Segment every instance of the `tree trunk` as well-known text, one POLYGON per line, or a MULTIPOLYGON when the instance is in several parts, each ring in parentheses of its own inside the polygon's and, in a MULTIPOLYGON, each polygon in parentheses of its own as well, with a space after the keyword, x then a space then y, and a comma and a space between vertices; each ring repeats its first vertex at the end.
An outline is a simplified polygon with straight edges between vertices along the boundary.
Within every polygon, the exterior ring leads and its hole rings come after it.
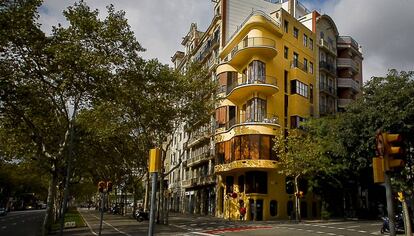
POLYGON ((133 187, 132 191, 133 189, 133 211, 132 213, 133 216, 134 218, 135 214, 137 207, 137 200, 136 193, 137 195, 136 190, 136 185, 134 182, 132 187, 133 187))
POLYGON ((412 236, 412 232, 410 216, 408 209, 407 203, 405 199, 402 202, 403 212, 404 216, 403 216, 404 221, 405 235, 410 236, 412 236))
POLYGON ((54 216, 54 209, 56 193, 57 175, 56 171, 54 170, 53 170, 50 181, 49 182, 48 191, 47 204, 46 213, 44 217, 42 228, 42 235, 45 236, 47 235, 53 222, 54 216))
POLYGON ((299 190, 298 185, 298 181, 299 175, 298 175, 294 177, 295 193, 295 199, 296 221, 299 222, 301 221, 300 203, 299 190))

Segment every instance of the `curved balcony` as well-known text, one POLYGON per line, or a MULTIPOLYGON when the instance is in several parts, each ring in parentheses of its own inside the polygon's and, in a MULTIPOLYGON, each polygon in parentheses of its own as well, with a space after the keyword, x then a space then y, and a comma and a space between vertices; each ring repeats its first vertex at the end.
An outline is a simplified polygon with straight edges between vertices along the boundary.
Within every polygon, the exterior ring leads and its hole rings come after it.
POLYGON ((247 38, 243 40, 234 47, 227 57, 228 63, 237 69, 241 69, 241 66, 250 59, 249 58, 255 55, 261 56, 265 59, 271 59, 277 55, 276 44, 274 40, 269 38, 261 37, 253 37, 251 38, 247 38))
POLYGON ((226 164, 216 165, 214 168, 216 174, 222 174, 226 173, 239 171, 244 170, 244 171, 249 170, 273 170, 277 168, 278 167, 277 162, 278 161, 272 160, 255 160, 249 159, 251 160, 239 160, 226 164))
POLYGON ((270 76, 263 76, 257 75, 259 76, 251 76, 254 78, 240 77, 236 82, 232 84, 227 86, 227 92, 226 90, 227 98, 232 101, 237 102, 247 97, 252 91, 259 92, 264 95, 268 96, 277 93, 279 89, 277 85, 277 78, 270 76))
POLYGON ((279 126, 279 119, 277 115, 276 114, 272 114, 268 113, 270 114, 257 114, 255 118, 253 119, 246 119, 242 121, 237 122, 235 119, 233 119, 225 123, 216 123, 216 134, 227 132, 232 129, 235 128, 242 126, 246 126, 263 125, 268 126, 266 125, 275 126, 279 126))

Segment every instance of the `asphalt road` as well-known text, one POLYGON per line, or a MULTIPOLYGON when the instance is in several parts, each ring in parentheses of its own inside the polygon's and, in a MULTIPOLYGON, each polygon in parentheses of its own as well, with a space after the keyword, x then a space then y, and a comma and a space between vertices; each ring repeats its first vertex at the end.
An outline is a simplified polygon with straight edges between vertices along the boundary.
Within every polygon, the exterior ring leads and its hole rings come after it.
POLYGON ((36 236, 40 235, 42 223, 45 212, 45 210, 28 210, 26 211, 18 211, 10 212, 5 216, 0 216, 0 235, 9 236, 36 236))

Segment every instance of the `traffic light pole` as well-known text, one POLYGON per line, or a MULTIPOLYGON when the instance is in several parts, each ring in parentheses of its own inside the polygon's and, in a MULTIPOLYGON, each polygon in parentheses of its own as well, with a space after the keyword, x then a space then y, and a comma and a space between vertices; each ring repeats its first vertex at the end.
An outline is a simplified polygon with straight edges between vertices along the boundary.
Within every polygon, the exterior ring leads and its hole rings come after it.
POLYGON ((150 215, 150 219, 149 226, 148 236, 153 236, 154 223, 155 219, 156 205, 156 196, 157 186, 158 172, 152 172, 151 175, 152 182, 151 197, 150 215))
POLYGON ((386 191, 387 211, 388 212, 389 224, 390 236, 394 236, 396 235, 395 224, 395 217, 393 201, 392 196, 391 182, 389 174, 387 171, 385 171, 384 176, 385 185, 386 191))
POLYGON ((101 194, 101 206, 100 211, 101 209, 100 216, 100 220, 99 233, 98 235, 100 236, 101 235, 102 227, 103 220, 104 206, 105 200, 104 202, 105 198, 105 194, 103 191, 101 194))

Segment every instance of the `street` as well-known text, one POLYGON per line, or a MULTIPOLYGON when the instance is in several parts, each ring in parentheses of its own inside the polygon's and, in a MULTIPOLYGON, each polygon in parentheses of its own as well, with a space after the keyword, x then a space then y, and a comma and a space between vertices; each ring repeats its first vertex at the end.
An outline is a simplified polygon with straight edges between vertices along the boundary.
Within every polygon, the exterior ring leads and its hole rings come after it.
POLYGON ((41 230, 42 222, 45 212, 45 210, 29 210, 27 211, 18 211, 10 212, 5 216, 0 216, 0 235, 9 236, 35 236, 40 235, 41 230))
MULTIPOLYGON (((169 226, 155 224, 155 235, 221 235, 249 235, 264 236, 268 235, 287 236, 315 235, 346 236, 380 235, 380 231, 381 221, 331 221, 327 222, 313 221, 307 221, 297 224, 293 222, 281 221, 252 222, 240 221, 230 221, 208 216, 200 216, 176 214, 171 214, 169 218, 169 226)), ((105 214, 102 231, 102 235, 115 235, 119 236, 124 235, 128 236, 147 235, 148 225, 148 221, 139 222, 129 217, 109 214, 105 214)), ((65 235, 75 235, 79 236, 88 235, 97 235, 99 231, 99 212, 92 210, 82 210, 80 211, 88 226, 87 228, 74 229, 65 231, 65 235)))

